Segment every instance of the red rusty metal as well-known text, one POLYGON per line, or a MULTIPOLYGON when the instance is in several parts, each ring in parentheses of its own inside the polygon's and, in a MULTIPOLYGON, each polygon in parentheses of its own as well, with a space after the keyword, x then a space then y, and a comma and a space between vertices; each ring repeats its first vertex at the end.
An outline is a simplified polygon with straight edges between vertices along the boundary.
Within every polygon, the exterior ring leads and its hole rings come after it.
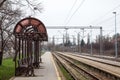
POLYGON ((14 59, 15 63, 15 75, 21 75, 23 73, 26 75, 34 75, 34 68, 39 68, 39 64, 41 60, 40 50, 41 46, 40 45, 42 41, 47 41, 48 39, 47 32, 45 27, 43 23, 39 20, 35 18, 29 17, 27 18, 25 18, 18 22, 14 29, 13 34, 14 32, 15 38, 15 55, 14 59))
POLYGON ((13 31, 14 34, 24 33, 23 30, 30 26, 34 27, 35 29, 36 27, 37 33, 40 33, 42 37, 43 39, 44 37, 44 41, 47 41, 48 39, 47 32, 45 26, 41 21, 37 19, 32 17, 28 17, 28 18, 23 19, 17 23, 17 24, 14 29, 14 33, 13 31))

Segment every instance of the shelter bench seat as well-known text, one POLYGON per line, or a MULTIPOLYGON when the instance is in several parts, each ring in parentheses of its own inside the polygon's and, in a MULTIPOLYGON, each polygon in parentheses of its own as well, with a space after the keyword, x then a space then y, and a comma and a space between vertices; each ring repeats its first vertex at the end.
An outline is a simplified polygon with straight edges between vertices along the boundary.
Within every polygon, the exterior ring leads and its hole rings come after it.
POLYGON ((26 74, 24 75, 27 76, 34 76, 34 72, 33 63, 33 59, 29 57, 27 58, 23 58, 18 60, 18 68, 17 69, 19 70, 17 70, 19 74, 18 75, 26 74))

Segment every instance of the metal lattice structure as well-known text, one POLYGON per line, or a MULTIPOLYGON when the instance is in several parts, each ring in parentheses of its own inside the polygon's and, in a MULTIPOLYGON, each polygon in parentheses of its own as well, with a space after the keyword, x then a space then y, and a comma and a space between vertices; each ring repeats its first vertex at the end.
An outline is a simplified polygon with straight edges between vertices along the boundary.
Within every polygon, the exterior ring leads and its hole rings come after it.
POLYGON ((35 18, 29 17, 27 18, 25 18, 18 22, 14 29, 14 32, 13 32, 15 36, 15 55, 14 59, 15 63, 15 75, 17 76, 25 74, 27 77, 28 75, 33 76, 34 74, 34 68, 39 68, 39 65, 41 61, 41 51, 40 53, 41 47, 41 42, 43 41, 47 41, 48 39, 47 32, 45 27, 43 23, 39 20, 35 18))

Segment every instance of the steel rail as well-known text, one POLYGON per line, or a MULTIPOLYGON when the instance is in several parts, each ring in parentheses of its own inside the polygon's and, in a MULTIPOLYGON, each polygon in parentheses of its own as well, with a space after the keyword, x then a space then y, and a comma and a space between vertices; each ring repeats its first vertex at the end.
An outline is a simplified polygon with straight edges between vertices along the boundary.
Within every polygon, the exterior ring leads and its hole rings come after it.
MULTIPOLYGON (((112 80, 120 80, 120 74, 117 73, 118 71, 116 72, 114 71, 117 68, 118 69, 119 67, 113 66, 113 65, 105 64, 105 63, 96 62, 91 60, 89 60, 89 62, 86 62, 84 58, 83 59, 81 59, 75 56, 72 55, 72 56, 70 56, 66 54, 62 54, 62 53, 59 54, 64 55, 65 57, 69 57, 70 59, 73 59, 78 61, 86 65, 88 65, 90 67, 94 68, 96 70, 100 73, 106 74, 104 76, 108 77, 109 79, 108 80, 110 80, 110 78, 112 78, 112 80), (104 67, 99 66, 100 64, 105 67, 104 67), (99 65, 95 64, 98 63, 99 65), (109 66, 112 66, 109 68, 109 66), (110 68, 113 68, 110 70, 110 68), (82 62, 81 60, 83 60, 82 62), (73 57, 72 57, 73 56, 73 57), (85 62, 84 61, 85 61, 85 62), (91 61, 92 61, 92 62, 91 61), (91 62, 91 63, 90 62, 91 62), (108 77, 109 76, 109 77, 108 77)), ((86 60, 88 60, 86 59, 86 60)))
MULTIPOLYGON (((87 79, 88 80, 88 79, 93 80, 99 80, 100 78, 98 76, 94 75, 91 73, 87 71, 83 68, 74 63, 72 60, 70 60, 63 56, 59 54, 60 55, 56 54, 53 54, 57 56, 58 60, 62 63, 63 59, 65 63, 66 60, 66 64, 63 65, 67 65, 67 63, 69 67, 70 65, 72 69, 76 70, 77 74, 79 74, 79 76, 76 75, 75 72, 70 72, 72 71, 68 69, 69 73, 72 74, 75 79, 76 80, 82 80, 80 79, 80 75, 81 75, 87 79), (62 58, 61 59, 60 61, 58 57, 62 58)), ((104 79, 103 78, 103 80, 104 80, 104 79)))

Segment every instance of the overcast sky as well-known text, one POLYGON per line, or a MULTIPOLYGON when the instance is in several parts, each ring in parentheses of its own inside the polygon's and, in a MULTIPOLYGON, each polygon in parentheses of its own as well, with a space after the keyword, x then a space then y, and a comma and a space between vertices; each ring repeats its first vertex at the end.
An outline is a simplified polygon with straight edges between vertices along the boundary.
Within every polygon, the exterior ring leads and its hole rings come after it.
MULTIPOLYGON (((120 31, 120 0, 37 0, 42 3, 42 7, 43 7, 42 13, 36 12, 33 16, 40 19, 46 26, 91 26, 89 25, 96 26, 102 26, 103 28, 103 35, 107 35, 107 34, 111 35, 114 34, 115 14, 114 16, 113 12, 116 11, 117 13, 117 32, 120 31)), ((63 32, 64 33, 66 32, 63 30, 49 30, 49 29, 47 30, 50 38, 51 37, 54 35, 57 36, 57 35, 62 36, 63 32)), ((82 30, 76 30, 72 29, 74 30, 68 30, 68 33, 70 33, 70 35, 75 35, 76 37, 76 32, 80 32, 82 30)), ((99 34, 99 30, 93 30, 93 37, 95 37, 95 34, 99 34)), ((91 31, 87 30, 85 31, 85 35, 86 35, 91 31)), ((27 14, 30 15, 31 15, 31 13, 27 14)))

